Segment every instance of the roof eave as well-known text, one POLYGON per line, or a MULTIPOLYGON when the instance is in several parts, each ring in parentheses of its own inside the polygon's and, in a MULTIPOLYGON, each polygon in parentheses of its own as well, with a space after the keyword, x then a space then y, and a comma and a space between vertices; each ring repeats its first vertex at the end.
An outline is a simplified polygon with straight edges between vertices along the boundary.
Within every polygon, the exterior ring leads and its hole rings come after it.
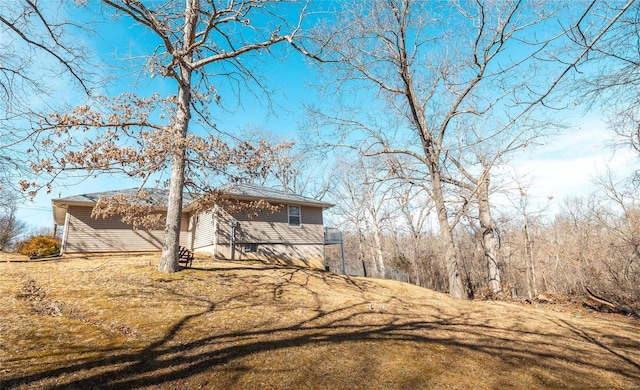
POLYGON ((248 195, 232 194, 227 194, 232 198, 238 200, 264 200, 270 203, 289 204, 308 206, 326 209, 336 206, 333 204, 319 201, 309 200, 311 201, 299 200, 293 200, 270 197, 265 197, 248 195))

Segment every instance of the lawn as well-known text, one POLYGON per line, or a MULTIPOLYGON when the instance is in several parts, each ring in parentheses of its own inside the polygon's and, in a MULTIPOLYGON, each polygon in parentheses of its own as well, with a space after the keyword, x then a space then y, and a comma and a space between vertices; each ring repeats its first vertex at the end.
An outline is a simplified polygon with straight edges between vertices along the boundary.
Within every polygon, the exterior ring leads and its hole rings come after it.
POLYGON ((640 321, 625 316, 591 312, 579 306, 525 305, 503 302, 454 300, 443 294, 399 282, 347 277, 326 272, 249 262, 222 262, 195 258, 194 268, 170 275, 156 272, 157 255, 101 256, 51 259, 35 262, 4 253, 0 259, 0 288, 3 300, 0 309, 0 389, 80 389, 103 388, 142 389, 368 389, 509 388, 528 389, 551 388, 640 388, 640 321))

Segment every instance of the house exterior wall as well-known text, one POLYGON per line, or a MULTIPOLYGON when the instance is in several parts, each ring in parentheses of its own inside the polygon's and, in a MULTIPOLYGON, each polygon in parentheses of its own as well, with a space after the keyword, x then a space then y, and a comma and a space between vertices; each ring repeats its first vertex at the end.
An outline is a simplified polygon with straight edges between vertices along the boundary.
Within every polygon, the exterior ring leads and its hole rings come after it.
MULTIPOLYGON (((164 236, 164 230, 133 230, 131 225, 123 223, 118 216, 97 219, 91 218, 92 206, 69 206, 65 223, 63 253, 115 252, 159 251, 162 247, 164 236)), ((189 215, 183 214, 180 238, 180 245, 190 246, 189 215)))
POLYGON ((219 213, 218 222, 218 244, 229 244, 231 229, 230 222, 232 217, 239 222, 236 231, 236 243, 275 243, 298 244, 323 244, 324 239, 322 213, 322 208, 301 207, 301 226, 289 226, 288 221, 288 214, 286 206, 272 213, 263 213, 251 219, 245 214, 239 214, 231 215, 219 213))
POLYGON ((288 222, 288 210, 285 205, 279 210, 272 213, 266 212, 250 219, 246 214, 240 214, 230 215, 221 211, 201 213, 197 219, 194 246, 195 251, 206 252, 220 258, 231 259, 231 220, 235 219, 238 223, 236 229, 236 242, 234 254, 234 259, 261 259, 293 265, 297 265, 324 269, 324 240, 322 208, 301 206, 300 210, 301 218, 301 226, 290 226, 288 222), (256 252, 244 252, 248 244, 255 244, 256 252))
MULTIPOLYGON (((245 244, 236 244, 235 248, 234 259, 239 260, 267 260, 274 263, 286 265, 292 265, 310 268, 324 269, 324 249, 323 245, 311 244, 273 244, 267 243, 257 245, 257 251, 248 253, 244 252, 245 244)), ((217 246, 217 257, 228 259, 230 258, 230 245, 217 246)))

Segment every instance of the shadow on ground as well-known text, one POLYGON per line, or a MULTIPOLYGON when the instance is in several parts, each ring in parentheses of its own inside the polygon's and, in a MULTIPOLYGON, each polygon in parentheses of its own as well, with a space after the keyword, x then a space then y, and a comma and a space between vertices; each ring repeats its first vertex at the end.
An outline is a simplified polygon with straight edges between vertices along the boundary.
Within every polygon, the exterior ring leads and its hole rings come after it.
MULTIPOLYGON (((500 303, 455 301, 443 295, 403 284, 351 278, 303 269, 240 264, 219 266, 202 263, 174 278, 151 277, 144 286, 158 301, 158 316, 169 319, 179 307, 189 306, 191 312, 165 324, 162 331, 125 340, 119 348, 97 349, 90 344, 59 347, 55 352, 59 362, 42 370, 31 357, 5 359, 2 365, 32 367, 5 373, 0 388, 88 389, 93 388, 283 388, 421 388, 448 387, 469 388, 611 387, 628 388, 640 383, 640 326, 630 322, 623 323, 580 321, 565 313, 538 312, 500 303)), ((110 291, 122 303, 128 291, 110 291)))

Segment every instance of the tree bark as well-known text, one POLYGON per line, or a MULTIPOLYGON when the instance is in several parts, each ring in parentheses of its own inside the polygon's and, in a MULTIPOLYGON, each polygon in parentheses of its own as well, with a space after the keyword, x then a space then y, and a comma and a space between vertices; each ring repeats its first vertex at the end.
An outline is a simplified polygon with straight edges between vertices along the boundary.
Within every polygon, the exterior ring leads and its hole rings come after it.
POLYGON ((433 195, 433 201, 434 201, 440 228, 440 236, 445 244, 445 262, 447 271, 449 286, 449 293, 452 297, 459 298, 466 298, 466 296, 461 274, 460 275, 458 260, 458 253, 454 238, 453 229, 449 221, 447 210, 442 189, 442 183, 439 169, 431 169, 431 179, 433 195))
POLYGON ((489 199, 489 171, 485 170, 480 178, 477 192, 479 219, 482 235, 482 243, 484 251, 484 255, 487 262, 488 276, 488 281, 489 287, 492 293, 497 294, 502 291, 501 277, 498 262, 499 235, 495 223, 492 218, 491 213, 489 199))
POLYGON ((192 58, 190 48, 195 36, 195 26, 198 18, 199 0, 187 0, 185 11, 185 25, 183 31, 183 47, 179 53, 174 53, 174 57, 178 62, 179 74, 175 76, 179 84, 176 119, 171 136, 174 140, 174 150, 172 155, 171 170, 164 241, 161 258, 158 270, 169 273, 180 271, 180 267, 178 262, 182 213, 183 192, 185 176, 185 147, 185 141, 191 117, 190 107, 191 101, 191 83, 192 69, 190 65, 192 58))
POLYGON ((385 272, 384 257, 382 247, 382 235, 378 212, 374 200, 374 194, 367 194, 371 219, 371 224, 367 223, 368 229, 373 234, 374 255, 376 271, 380 278, 385 278, 385 272))
POLYGON ((529 225, 529 217, 527 209, 527 201, 525 192, 520 187, 521 197, 521 204, 524 221, 525 259, 525 270, 527 286, 527 292, 529 300, 538 295, 536 285, 537 285, 535 273, 535 268, 532 250, 532 242, 529 225))

